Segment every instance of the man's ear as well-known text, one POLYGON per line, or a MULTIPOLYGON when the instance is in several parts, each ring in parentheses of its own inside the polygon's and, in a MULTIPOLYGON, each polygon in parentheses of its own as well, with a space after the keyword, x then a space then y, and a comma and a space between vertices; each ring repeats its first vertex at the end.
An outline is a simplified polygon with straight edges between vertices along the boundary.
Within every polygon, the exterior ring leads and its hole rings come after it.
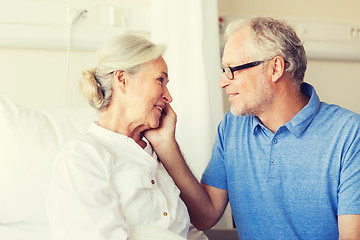
POLYGON ((125 88, 127 84, 128 78, 127 80, 128 76, 127 73, 123 71, 114 71, 113 74, 114 81, 115 85, 119 87, 122 92, 126 91, 125 90, 125 88))
POLYGON ((285 63, 284 59, 280 56, 277 56, 273 58, 272 73, 272 80, 274 83, 278 81, 283 75, 285 70, 285 63))

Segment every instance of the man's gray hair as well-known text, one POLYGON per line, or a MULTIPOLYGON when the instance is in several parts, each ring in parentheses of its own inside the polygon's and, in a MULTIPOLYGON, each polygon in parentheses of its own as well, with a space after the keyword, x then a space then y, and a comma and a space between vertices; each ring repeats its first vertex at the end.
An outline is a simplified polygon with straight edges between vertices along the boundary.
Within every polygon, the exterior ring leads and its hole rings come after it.
POLYGON ((286 61, 287 65, 285 72, 289 73, 290 77, 299 85, 303 82, 305 73, 307 66, 307 59, 305 50, 302 42, 297 35, 294 29, 285 22, 269 17, 255 17, 248 19, 235 21, 229 24, 225 33, 225 37, 228 38, 236 33, 246 27, 250 27, 250 39, 248 39, 248 43, 249 53, 254 60, 267 60, 277 56, 281 56, 286 61))

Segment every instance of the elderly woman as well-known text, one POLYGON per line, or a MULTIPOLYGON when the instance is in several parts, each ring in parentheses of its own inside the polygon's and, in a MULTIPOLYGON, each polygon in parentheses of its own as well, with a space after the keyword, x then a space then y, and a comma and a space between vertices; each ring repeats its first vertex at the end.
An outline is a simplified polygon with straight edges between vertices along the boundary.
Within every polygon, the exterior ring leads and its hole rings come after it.
POLYGON ((69 240, 95 240, 151 239, 151 233, 154 239, 182 239, 187 237, 189 226, 188 210, 179 196, 179 191, 163 166, 157 159, 156 154, 147 140, 142 134, 145 130, 158 128, 172 98, 167 87, 168 79, 168 69, 163 57, 164 47, 153 43, 142 37, 125 34, 109 41, 98 50, 96 67, 83 72, 81 87, 91 106, 99 111, 99 120, 91 124, 88 132, 78 138, 67 143, 56 159, 53 170, 53 179, 49 191, 47 208, 51 233, 54 239, 69 240))

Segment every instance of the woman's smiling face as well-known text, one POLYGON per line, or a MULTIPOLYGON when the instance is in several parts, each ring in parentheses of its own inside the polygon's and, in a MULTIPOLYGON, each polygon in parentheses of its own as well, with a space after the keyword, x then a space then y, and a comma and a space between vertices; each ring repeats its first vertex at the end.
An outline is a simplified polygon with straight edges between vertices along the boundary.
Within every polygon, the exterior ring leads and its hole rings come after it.
POLYGON ((168 74, 167 65, 162 57, 159 58, 146 64, 136 73, 130 76, 131 80, 126 91, 130 99, 128 103, 135 121, 147 129, 152 128, 157 128, 160 123, 160 118, 165 107, 165 103, 169 103, 172 102, 172 98, 167 87, 168 79, 168 74))

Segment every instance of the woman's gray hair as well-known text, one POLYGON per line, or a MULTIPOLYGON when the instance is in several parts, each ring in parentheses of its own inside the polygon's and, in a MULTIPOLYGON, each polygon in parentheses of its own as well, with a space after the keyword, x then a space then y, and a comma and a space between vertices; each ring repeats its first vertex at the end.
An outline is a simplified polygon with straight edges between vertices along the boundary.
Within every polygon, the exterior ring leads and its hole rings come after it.
POLYGON ((161 57, 165 50, 165 46, 152 43, 144 37, 130 34, 123 34, 104 43, 97 52, 96 57, 96 68, 85 70, 82 72, 83 78, 80 83, 80 88, 92 107, 98 110, 106 109, 110 102, 112 95, 112 89, 113 71, 124 71, 130 74, 133 74, 140 70, 143 65, 144 64, 161 57))
POLYGON ((225 35, 226 39, 235 34, 242 29, 246 27, 250 27, 250 38, 248 42, 249 52, 254 60, 267 60, 277 56, 281 56, 288 63, 285 72, 289 73, 291 78, 293 79, 295 83, 300 85, 303 81, 307 65, 307 58, 303 44, 292 27, 282 21, 267 17, 255 17, 249 19, 234 21, 226 29, 225 35))

